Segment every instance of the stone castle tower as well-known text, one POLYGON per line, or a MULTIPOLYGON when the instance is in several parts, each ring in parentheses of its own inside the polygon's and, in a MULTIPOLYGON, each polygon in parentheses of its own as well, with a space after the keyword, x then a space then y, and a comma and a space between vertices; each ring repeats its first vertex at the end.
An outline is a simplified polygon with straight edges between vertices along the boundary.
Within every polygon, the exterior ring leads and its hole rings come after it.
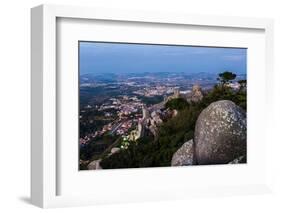
POLYGON ((174 89, 173 99, 174 98, 179 98, 180 96, 180 94, 179 89, 174 89))
POLYGON ((200 85, 196 84, 194 86, 193 84, 191 96, 191 101, 196 102, 197 102, 201 101, 203 97, 203 93, 201 88, 200 85))

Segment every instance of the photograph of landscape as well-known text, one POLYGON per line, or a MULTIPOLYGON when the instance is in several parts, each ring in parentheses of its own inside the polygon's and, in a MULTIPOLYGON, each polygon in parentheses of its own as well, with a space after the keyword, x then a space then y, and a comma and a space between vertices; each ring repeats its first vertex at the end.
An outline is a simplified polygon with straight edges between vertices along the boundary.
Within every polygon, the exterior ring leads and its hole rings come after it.
POLYGON ((79 59, 79 170, 90 170, 182 166, 191 166, 247 163, 247 48, 213 47, 178 45, 146 44, 82 41, 78 41, 79 59))

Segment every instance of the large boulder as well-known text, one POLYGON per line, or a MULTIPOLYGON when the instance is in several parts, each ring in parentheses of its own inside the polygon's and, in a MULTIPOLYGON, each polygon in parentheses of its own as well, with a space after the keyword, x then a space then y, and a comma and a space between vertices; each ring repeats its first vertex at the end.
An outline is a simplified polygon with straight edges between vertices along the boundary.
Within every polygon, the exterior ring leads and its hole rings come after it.
POLYGON ((246 120, 246 114, 244 110, 230 101, 226 100, 221 100, 223 101, 218 101, 211 104, 205 109, 202 111, 197 120, 195 128, 194 139, 195 150, 197 162, 199 164, 223 164, 228 163, 241 156, 246 156, 246 133, 247 129, 246 120))
POLYGON ((183 144, 174 154, 172 158, 171 165, 172 166, 184 166, 193 165, 195 164, 194 155, 194 144, 192 139, 183 144))

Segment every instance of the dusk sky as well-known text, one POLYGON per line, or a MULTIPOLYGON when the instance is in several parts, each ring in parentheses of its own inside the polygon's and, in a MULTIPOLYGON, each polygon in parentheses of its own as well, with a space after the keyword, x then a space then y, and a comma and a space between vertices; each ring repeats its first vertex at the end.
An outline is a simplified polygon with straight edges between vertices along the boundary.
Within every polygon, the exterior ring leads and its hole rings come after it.
POLYGON ((177 72, 194 73, 198 72, 219 73, 225 71, 230 71, 239 74, 246 74, 247 60, 247 49, 243 48, 224 48, 202 47, 183 46, 161 45, 134 44, 118 43, 86 42, 80 42, 79 48, 80 52, 80 74, 93 73, 97 74, 104 73, 123 73, 160 72, 177 72))

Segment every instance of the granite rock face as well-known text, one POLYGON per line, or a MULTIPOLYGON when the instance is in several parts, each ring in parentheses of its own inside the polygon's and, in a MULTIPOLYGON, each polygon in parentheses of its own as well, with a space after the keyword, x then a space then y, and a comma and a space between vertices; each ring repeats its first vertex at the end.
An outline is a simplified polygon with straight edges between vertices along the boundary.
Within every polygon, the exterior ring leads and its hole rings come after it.
POLYGON ((193 165, 195 164, 194 155, 194 144, 192 139, 183 144, 173 155, 171 163, 171 166, 184 166, 193 165))
POLYGON ((244 110, 235 104, 231 101, 225 100, 221 100, 223 101, 218 101, 211 104, 205 109, 201 113, 198 118, 196 123, 194 137, 194 146, 197 164, 201 165, 208 164, 223 164, 228 163, 241 156, 246 156, 246 137, 247 127, 246 114, 244 110))

